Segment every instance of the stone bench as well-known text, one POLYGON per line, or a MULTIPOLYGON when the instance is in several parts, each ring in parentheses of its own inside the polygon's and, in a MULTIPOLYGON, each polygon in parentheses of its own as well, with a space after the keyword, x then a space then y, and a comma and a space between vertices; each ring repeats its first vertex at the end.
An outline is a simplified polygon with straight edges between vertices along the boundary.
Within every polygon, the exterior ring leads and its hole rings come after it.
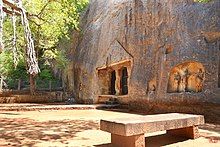
POLYGON ((174 135, 181 136, 193 139, 198 138, 198 125, 200 125, 204 124, 204 117, 200 115, 181 114, 177 113, 170 113, 168 114, 162 114, 154 115, 140 116, 128 118, 122 118, 107 120, 101 120, 100 125, 100 129, 107 132, 111 133, 111 141, 113 146, 116 147, 145 147, 145 138, 144 134, 146 133, 150 133, 160 131, 164 131, 166 130, 168 134, 174 135))

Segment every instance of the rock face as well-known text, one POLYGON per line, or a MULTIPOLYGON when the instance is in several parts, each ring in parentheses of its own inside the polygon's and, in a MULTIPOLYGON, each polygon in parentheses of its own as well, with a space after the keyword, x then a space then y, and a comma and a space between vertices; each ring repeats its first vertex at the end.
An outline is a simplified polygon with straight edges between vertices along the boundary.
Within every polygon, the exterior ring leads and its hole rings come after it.
POLYGON ((81 21, 82 32, 74 33, 73 38, 77 38, 74 42, 71 49, 71 58, 72 64, 67 68, 66 79, 68 82, 68 89, 73 92, 79 102, 88 103, 96 103, 104 96, 115 97, 122 103, 131 104, 134 102, 143 102, 160 104, 183 104, 206 103, 220 103, 220 18, 220 1, 216 0, 206 3, 198 3, 191 0, 91 0, 90 4, 81 21))

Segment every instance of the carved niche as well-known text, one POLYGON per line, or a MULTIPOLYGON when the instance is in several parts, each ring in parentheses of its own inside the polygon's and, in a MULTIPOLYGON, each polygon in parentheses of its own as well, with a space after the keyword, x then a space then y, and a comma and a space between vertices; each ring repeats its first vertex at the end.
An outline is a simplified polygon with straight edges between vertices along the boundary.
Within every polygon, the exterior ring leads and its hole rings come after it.
POLYGON ((205 71, 204 67, 201 63, 197 62, 187 62, 179 64, 170 70, 168 85, 167 92, 169 93, 188 92, 197 92, 195 93, 201 92, 203 88, 203 84, 205 79, 205 71))

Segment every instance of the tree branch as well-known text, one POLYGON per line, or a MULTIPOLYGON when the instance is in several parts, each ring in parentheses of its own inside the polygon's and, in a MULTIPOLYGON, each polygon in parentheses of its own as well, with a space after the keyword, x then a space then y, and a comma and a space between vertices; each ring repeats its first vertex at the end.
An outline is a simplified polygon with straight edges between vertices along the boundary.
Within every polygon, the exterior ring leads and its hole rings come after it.
POLYGON ((21 10, 22 9, 16 6, 16 5, 12 3, 7 0, 3 0, 3 3, 7 5, 13 9, 20 12, 21 10))

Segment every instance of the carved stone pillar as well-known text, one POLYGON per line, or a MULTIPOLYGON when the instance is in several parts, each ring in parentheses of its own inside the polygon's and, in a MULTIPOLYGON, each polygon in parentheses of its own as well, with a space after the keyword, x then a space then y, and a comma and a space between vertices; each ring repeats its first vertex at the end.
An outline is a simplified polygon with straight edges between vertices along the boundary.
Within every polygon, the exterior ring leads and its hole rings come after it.
POLYGON ((127 81, 128 83, 127 82, 128 90, 128 95, 130 90, 131 89, 129 89, 131 85, 130 85, 131 71, 131 65, 127 67, 128 77, 127 81))
POLYGON ((116 95, 120 95, 120 83, 121 75, 119 70, 115 70, 116 72, 116 78, 115 85, 116 95))

